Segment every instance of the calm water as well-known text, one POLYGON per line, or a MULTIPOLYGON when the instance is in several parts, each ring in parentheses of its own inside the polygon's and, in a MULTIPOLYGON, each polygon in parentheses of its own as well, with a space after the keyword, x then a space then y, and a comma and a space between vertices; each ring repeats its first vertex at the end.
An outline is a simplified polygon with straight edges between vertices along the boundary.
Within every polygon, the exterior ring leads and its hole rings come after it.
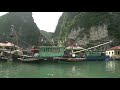
POLYGON ((0 62, 0 78, 119 78, 120 76, 120 61, 111 61, 107 62, 103 61, 83 61, 81 62, 49 62, 34 63, 30 63, 10 62, 0 62))

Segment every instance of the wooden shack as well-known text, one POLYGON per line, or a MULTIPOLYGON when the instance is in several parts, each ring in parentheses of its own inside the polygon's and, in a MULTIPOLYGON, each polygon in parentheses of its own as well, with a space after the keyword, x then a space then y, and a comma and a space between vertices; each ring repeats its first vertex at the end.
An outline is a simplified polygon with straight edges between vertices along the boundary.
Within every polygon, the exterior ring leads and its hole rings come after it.
POLYGON ((106 51, 106 55, 109 56, 114 59, 120 59, 120 45, 118 46, 116 46, 111 48, 107 50, 106 51))

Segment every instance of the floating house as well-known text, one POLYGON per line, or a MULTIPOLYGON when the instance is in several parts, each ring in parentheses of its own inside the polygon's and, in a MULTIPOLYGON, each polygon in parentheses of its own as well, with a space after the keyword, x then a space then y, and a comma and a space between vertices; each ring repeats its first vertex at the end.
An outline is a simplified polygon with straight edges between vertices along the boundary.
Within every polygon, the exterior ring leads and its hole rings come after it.
POLYGON ((114 59, 120 59, 120 46, 116 46, 114 47, 113 47, 109 49, 106 51, 106 55, 109 56, 114 59))
POLYGON ((12 58, 12 56, 18 56, 23 54, 23 53, 20 49, 20 47, 10 42, 3 42, 5 43, 0 43, 0 59, 5 59, 6 60, 10 58, 12 58))
POLYGON ((38 47, 40 48, 35 50, 34 49, 31 51, 35 52, 35 57, 40 58, 44 58, 57 57, 62 57, 64 54, 64 49, 65 51, 64 47, 52 46, 40 46, 42 47, 38 47))
POLYGON ((0 49, 8 49, 13 47, 16 48, 21 48, 19 47, 18 46, 13 44, 14 43, 8 42, 4 42, 6 43, 0 43, 0 49))

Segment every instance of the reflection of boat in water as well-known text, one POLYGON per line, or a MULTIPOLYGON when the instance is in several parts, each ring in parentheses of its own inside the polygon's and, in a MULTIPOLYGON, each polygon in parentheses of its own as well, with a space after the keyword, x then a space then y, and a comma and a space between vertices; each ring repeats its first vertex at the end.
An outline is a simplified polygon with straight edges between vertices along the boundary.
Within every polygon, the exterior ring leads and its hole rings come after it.
POLYGON ((75 73, 76 69, 76 67, 74 65, 72 68, 72 73, 75 73))
POLYGON ((109 71, 115 71, 115 61, 106 61, 106 70, 109 71))

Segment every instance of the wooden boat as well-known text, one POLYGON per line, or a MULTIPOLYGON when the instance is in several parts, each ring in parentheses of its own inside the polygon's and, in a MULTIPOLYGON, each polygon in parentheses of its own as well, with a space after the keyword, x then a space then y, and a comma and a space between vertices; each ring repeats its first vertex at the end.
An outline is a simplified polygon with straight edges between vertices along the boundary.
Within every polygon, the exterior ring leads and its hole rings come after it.
POLYGON ((62 57, 64 54, 64 47, 54 46, 42 46, 37 49, 33 49, 31 50, 32 54, 33 55, 25 55, 21 57, 25 57, 23 58, 18 58, 20 61, 25 62, 40 62, 45 60, 46 62, 46 60, 49 61, 54 61, 54 59, 52 58, 57 57, 62 57))
POLYGON ((40 62, 45 59, 40 58, 42 59, 35 58, 37 57, 26 55, 24 55, 20 58, 18 58, 16 59, 22 62, 40 62))
POLYGON ((87 51, 86 54, 86 60, 92 61, 99 60, 100 61, 101 60, 105 60, 106 58, 106 56, 104 52, 100 51, 87 51))
POLYGON ((85 58, 69 58, 64 61, 71 62, 76 62, 85 61, 87 59, 85 58))
POLYGON ((41 62, 43 60, 37 59, 33 57, 34 58, 18 58, 19 61, 24 62, 41 62))
POLYGON ((0 59, 0 61, 7 61, 9 59, 7 57, 1 56, 0 59))

